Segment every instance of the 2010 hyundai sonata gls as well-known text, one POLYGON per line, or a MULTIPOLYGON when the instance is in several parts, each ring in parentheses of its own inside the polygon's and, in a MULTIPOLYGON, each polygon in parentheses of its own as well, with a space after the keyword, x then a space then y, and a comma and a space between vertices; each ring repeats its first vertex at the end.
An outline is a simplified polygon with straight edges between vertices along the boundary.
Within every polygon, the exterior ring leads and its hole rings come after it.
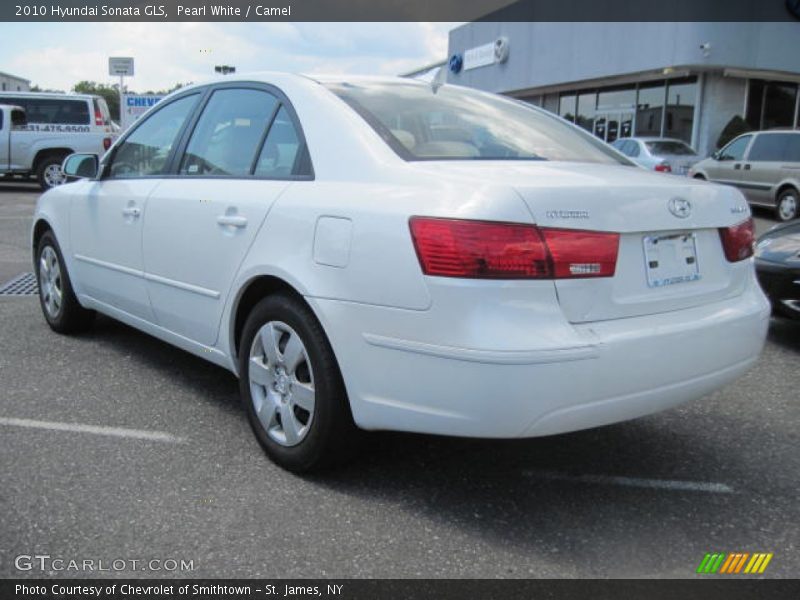
POLYGON ((593 137, 543 111, 509 99, 462 88, 397 79, 343 79, 263 74, 184 88, 159 103, 115 144, 98 165, 96 156, 74 155, 65 162, 66 173, 81 180, 46 193, 37 204, 32 237, 44 316, 54 331, 73 332, 88 326, 97 310, 234 371, 239 376, 244 404, 256 436, 273 460, 294 471, 319 467, 346 453, 359 428, 502 438, 545 435, 591 427, 645 415, 709 393, 743 373, 760 353, 770 308, 755 280, 752 259, 753 229, 746 201, 736 189, 645 172, 593 137))

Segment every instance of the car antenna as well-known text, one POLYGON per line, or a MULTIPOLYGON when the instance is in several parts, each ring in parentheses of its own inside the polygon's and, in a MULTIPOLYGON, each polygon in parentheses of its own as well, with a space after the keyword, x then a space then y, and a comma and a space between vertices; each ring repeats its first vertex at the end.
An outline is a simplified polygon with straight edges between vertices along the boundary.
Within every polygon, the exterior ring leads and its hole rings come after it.
POLYGON ((447 69, 443 64, 438 70, 435 76, 431 81, 431 88, 433 93, 436 94, 441 86, 442 86, 446 83, 447 75, 447 69))

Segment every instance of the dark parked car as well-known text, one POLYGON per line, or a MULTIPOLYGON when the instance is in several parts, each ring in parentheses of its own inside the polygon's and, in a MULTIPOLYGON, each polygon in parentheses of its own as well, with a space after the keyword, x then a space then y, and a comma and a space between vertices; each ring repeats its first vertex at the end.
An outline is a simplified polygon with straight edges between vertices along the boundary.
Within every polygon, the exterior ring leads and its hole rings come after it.
POLYGON ((758 240, 755 255, 757 275, 763 289, 769 298, 776 313, 795 319, 800 319, 800 222, 795 222, 779 225, 770 230, 758 240))

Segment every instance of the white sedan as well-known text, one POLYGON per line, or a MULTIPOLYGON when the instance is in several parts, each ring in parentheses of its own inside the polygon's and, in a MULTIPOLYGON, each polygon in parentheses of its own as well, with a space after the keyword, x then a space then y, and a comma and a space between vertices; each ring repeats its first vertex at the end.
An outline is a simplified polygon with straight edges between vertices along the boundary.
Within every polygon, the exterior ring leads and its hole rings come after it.
POLYGON ((361 430, 396 430, 460 436, 515 438, 568 432, 638 417, 702 396, 736 379, 757 359, 765 338, 770 308, 753 275, 753 228, 747 203, 736 189, 648 173, 578 128, 546 112, 510 99, 457 87, 390 78, 326 78, 279 74, 255 74, 181 88, 150 110, 102 157, 75 154, 65 161, 65 172, 77 181, 44 194, 37 205, 31 237, 44 317, 55 332, 79 332, 99 311, 238 374, 243 402, 255 435, 274 461, 295 472, 318 468, 349 455, 361 430))

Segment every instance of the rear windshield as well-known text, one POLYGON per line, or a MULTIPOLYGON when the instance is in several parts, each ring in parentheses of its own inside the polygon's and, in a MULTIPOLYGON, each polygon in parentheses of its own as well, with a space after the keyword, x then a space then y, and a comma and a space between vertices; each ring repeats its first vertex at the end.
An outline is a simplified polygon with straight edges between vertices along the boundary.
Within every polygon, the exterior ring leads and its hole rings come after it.
POLYGON ((518 101, 454 86, 442 86, 435 93, 430 85, 410 82, 329 83, 325 86, 357 111, 400 156, 407 160, 537 160, 570 161, 616 164, 629 164, 606 145, 589 134, 569 125, 556 116, 528 106, 518 101))
POLYGON ((650 141, 645 143, 650 153, 654 155, 691 155, 695 154, 695 151, 685 143, 678 141, 650 141))
POLYGON ((28 122, 36 124, 62 124, 89 125, 89 110, 87 101, 78 99, 35 98, 27 97, 15 97, 5 96, 0 98, 2 102, 19 106, 25 109, 28 122))

